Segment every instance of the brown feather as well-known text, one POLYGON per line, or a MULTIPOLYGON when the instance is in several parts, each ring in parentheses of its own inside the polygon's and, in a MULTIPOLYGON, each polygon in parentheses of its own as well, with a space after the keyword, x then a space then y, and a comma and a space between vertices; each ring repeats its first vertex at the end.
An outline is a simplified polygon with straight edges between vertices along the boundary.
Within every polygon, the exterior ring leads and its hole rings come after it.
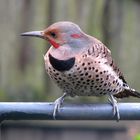
POLYGON ((125 80, 123 75, 119 68, 117 66, 114 62, 113 58, 112 60, 111 52, 103 43, 96 39, 96 44, 93 45, 94 51, 93 55, 94 53, 94 55, 99 57, 107 59, 106 60, 106 64, 111 66, 116 73, 123 82, 127 84, 126 80, 125 80))
POLYGON ((119 93, 113 96, 117 97, 115 98, 120 98, 132 96, 135 97, 140 98, 140 93, 136 91, 133 89, 128 89, 130 90, 126 89, 124 91, 119 93))

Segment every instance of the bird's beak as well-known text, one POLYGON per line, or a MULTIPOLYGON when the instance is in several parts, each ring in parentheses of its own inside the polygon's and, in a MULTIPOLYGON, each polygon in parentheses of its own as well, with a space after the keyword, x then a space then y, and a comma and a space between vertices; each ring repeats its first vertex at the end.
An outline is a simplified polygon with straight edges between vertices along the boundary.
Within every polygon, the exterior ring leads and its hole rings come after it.
POLYGON ((29 31, 31 32, 26 32, 21 34, 21 36, 27 36, 36 37, 43 38, 44 40, 44 36, 43 33, 45 32, 41 31, 29 31))

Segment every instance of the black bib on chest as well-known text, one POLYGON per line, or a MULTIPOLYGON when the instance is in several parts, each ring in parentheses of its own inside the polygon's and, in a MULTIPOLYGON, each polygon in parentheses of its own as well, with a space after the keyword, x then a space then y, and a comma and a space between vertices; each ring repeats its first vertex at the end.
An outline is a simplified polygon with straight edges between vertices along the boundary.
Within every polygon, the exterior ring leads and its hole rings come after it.
POLYGON ((49 59, 50 63, 54 69, 58 70, 59 71, 67 71, 71 69, 75 63, 75 57, 70 58, 70 59, 65 60, 61 60, 54 58, 50 53, 49 55, 49 59))

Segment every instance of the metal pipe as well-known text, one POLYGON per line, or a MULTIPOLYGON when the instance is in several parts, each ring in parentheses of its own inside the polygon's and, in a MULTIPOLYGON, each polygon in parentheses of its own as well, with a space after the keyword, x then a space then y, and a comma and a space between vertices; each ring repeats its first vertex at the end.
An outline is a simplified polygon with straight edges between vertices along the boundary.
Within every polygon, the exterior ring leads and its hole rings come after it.
MULTIPOLYGON (((54 103, 47 103, 29 102, 31 103, 23 102, 1 102, 0 105, 0 121, 9 120, 53 120, 53 115, 54 103)), ((116 118, 117 117, 113 116, 112 106, 109 104, 65 104, 65 102, 57 113, 56 116, 57 121, 58 120, 116 120, 116 118)), ((118 103, 118 105, 120 113, 121 120, 140 120, 140 103, 118 103)))

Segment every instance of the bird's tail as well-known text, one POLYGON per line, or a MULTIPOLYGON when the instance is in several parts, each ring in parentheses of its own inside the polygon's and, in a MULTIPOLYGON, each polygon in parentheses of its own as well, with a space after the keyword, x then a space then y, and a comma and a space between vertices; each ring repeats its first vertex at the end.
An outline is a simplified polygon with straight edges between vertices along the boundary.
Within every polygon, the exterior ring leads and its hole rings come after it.
POLYGON ((114 96, 118 98, 128 97, 131 96, 135 97, 140 98, 140 93, 135 90, 131 88, 127 88, 129 89, 126 89, 123 91, 115 95, 114 96))

